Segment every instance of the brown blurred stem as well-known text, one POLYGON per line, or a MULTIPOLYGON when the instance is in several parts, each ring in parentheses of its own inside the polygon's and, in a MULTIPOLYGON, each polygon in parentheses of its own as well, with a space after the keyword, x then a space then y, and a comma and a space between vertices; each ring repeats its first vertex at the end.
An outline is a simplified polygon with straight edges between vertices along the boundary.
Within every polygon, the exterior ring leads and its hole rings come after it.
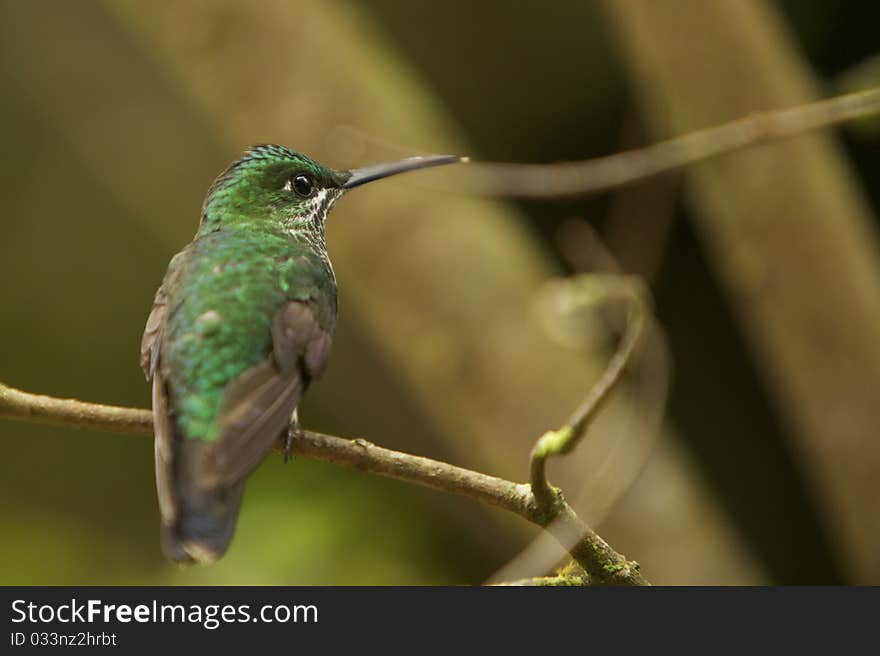
MULTIPOLYGON (((591 583, 617 585, 649 585, 636 564, 612 549, 600 536, 582 522, 557 491, 550 503, 538 503, 529 485, 516 483, 430 459, 386 449, 360 439, 353 440, 307 431, 299 431, 294 449, 300 455, 458 495, 470 497, 511 512, 545 529, 558 539, 590 577, 591 583)), ((113 406, 27 393, 0 383, 0 418, 15 419, 122 433, 152 435, 152 414, 148 410, 113 406)))
POLYGON ((544 165, 507 163, 473 162, 469 173, 476 173, 478 191, 488 194, 521 197, 553 197, 593 193, 633 183, 651 176, 677 169, 754 145, 790 138, 804 133, 880 112, 880 87, 775 111, 756 111, 741 119, 693 132, 645 147, 589 160, 544 165))

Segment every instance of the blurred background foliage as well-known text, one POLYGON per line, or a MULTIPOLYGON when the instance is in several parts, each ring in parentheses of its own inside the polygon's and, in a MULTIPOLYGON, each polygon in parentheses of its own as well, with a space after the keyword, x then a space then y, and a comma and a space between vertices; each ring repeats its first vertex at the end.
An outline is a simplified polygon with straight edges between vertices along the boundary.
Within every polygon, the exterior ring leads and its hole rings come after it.
MULTIPOLYGON (((247 143, 281 142, 342 168, 410 152, 456 151, 487 160, 537 162, 588 158, 649 142, 686 123, 665 116, 701 116, 685 89, 678 107, 657 100, 640 76, 662 67, 638 41, 638 2, 406 2, 402 0, 261 2, 0 1, 0 130, 6 153, 0 160, 4 237, 0 240, 1 380, 25 390, 144 407, 150 397, 136 359, 149 304, 171 256, 191 238, 202 196, 213 178, 247 143)), ((313 388, 300 414, 304 425, 524 480, 530 440, 565 417, 607 357, 607 339, 574 354, 553 340, 535 318, 533 304, 543 281, 567 271, 608 268, 588 252, 591 226, 623 268, 649 280, 675 371, 663 429, 652 424, 662 384, 639 372, 596 428, 591 448, 552 475, 598 524, 602 535, 659 583, 797 583, 880 582, 878 532, 838 526, 838 515, 876 514, 878 468, 880 441, 864 439, 845 453, 861 455, 860 488, 845 491, 847 458, 825 471, 820 443, 839 444, 795 407, 810 395, 786 395, 785 376, 772 361, 724 268, 726 240, 707 238, 698 215, 712 213, 700 201, 707 179, 674 174, 598 197, 535 202, 479 199, 436 190, 427 174, 354 193, 330 217, 329 246, 340 280, 341 322, 328 377, 313 388)), ((414 584, 486 581, 535 537, 529 527, 471 502, 301 459, 288 465, 269 457, 249 484, 236 538, 225 560, 211 567, 179 571, 160 557, 150 442, 134 437, 3 422, 0 584, 414 584)), ((751 41, 725 48, 757 48, 763 36, 826 94, 839 90, 878 51, 871 6, 851 0, 748 1, 751 41)), ((849 187, 864 195, 866 221, 880 200, 880 152, 869 130, 842 135, 849 187)), ((709 18, 737 0, 717 0, 667 52, 697 50, 725 25, 709 18)), ((684 57, 663 84, 685 88, 715 64, 684 57)), ((748 98, 749 79, 719 77, 700 85, 719 97, 748 98)), ((657 1, 651 12, 675 25, 685 14, 676 2, 657 1)), ((792 73, 767 61, 769 88, 788 88, 792 73)), ((762 171, 752 202, 788 170, 762 171)), ((822 300, 804 288, 805 302, 821 316, 822 300)), ((858 385, 880 384, 869 364, 858 385)), ((833 351, 846 345, 815 343, 810 348, 833 351)), ((856 427, 876 439, 876 424, 856 427)), ((867 258, 876 257, 870 225, 867 258)))

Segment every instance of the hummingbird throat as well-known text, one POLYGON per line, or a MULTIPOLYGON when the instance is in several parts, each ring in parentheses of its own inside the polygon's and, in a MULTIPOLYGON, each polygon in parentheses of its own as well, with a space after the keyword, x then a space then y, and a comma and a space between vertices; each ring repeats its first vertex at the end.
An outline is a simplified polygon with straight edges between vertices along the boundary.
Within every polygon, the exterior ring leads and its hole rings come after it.
POLYGON ((310 233, 315 232, 320 234, 323 239, 324 232, 324 223, 333 204, 342 194, 342 190, 325 188, 316 191, 314 197, 308 200, 304 207, 298 208, 282 221, 283 228, 292 236, 299 236, 303 233, 310 233))
POLYGON ((323 262, 331 277, 335 280, 335 275, 332 268, 327 250, 325 232, 325 222, 332 205, 345 191, 337 189, 319 189, 309 201, 307 206, 292 213, 282 221, 282 229, 292 238, 307 245, 323 262))

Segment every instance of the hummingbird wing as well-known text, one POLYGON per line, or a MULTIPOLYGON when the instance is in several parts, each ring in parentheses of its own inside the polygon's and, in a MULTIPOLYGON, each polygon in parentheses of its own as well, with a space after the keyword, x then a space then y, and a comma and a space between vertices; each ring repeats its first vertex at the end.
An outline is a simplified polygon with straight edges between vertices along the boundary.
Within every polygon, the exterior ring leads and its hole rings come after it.
POLYGON ((141 358, 140 363, 147 380, 151 380, 155 373, 158 362, 158 356, 159 350, 157 347, 160 338, 162 325, 164 320, 165 308, 164 298, 159 299, 157 293, 157 298, 148 317, 141 343, 141 358))
MULTIPOLYGON (((165 381, 158 365, 162 332, 166 309, 164 286, 157 292, 155 301, 147 321, 141 345, 141 365, 148 380, 152 379, 152 402, 154 425, 154 447, 156 487, 163 527, 163 542, 170 544, 166 537, 178 518, 179 505, 174 481, 175 475, 174 465, 175 459, 175 429, 168 403, 168 396, 165 381)), ((189 558, 181 548, 170 550, 175 560, 184 561, 189 558)))
POLYGON ((146 378, 153 381, 152 392, 152 401, 154 424, 155 471, 160 511, 164 524, 172 525, 178 513, 171 482, 173 474, 173 450, 174 428, 168 408, 167 390, 158 366, 162 331, 165 321, 167 299, 166 286, 174 280, 179 273, 179 260, 176 256, 171 261, 164 281, 155 294, 154 302, 147 320, 141 343, 140 363, 146 378))
POLYGON ((180 274, 182 258, 179 253, 170 261, 168 270, 162 284, 156 292, 152 308, 147 320, 141 344, 141 354, 140 364, 148 381, 154 378, 157 370, 162 331, 164 323, 167 300, 167 294, 166 289, 174 283, 180 274))
POLYGON ((177 517, 177 505, 174 493, 173 477, 174 473, 173 467, 174 457, 173 443, 174 429, 170 415, 168 411, 167 392, 164 380, 157 370, 153 378, 152 395, 152 400, 154 423, 154 433, 155 473, 160 512, 164 525, 172 526, 177 517))
POLYGON ((202 471, 203 480, 207 485, 226 486, 240 481, 256 467, 278 438, 288 429, 292 415, 310 382, 320 376, 326 366, 332 342, 331 334, 319 320, 320 310, 311 299, 306 301, 289 301, 277 312, 272 323, 272 350, 265 360, 251 367, 227 385, 219 420, 220 435, 206 454, 202 471))

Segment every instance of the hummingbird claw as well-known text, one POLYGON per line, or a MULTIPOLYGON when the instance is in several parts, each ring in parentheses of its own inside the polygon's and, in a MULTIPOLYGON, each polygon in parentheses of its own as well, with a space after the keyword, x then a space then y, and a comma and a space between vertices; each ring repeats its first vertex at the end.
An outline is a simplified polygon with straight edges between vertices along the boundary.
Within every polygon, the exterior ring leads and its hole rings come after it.
POLYGON ((297 410, 294 410, 288 428, 284 441, 284 463, 286 464, 293 459, 293 443, 294 439, 300 430, 297 410))

